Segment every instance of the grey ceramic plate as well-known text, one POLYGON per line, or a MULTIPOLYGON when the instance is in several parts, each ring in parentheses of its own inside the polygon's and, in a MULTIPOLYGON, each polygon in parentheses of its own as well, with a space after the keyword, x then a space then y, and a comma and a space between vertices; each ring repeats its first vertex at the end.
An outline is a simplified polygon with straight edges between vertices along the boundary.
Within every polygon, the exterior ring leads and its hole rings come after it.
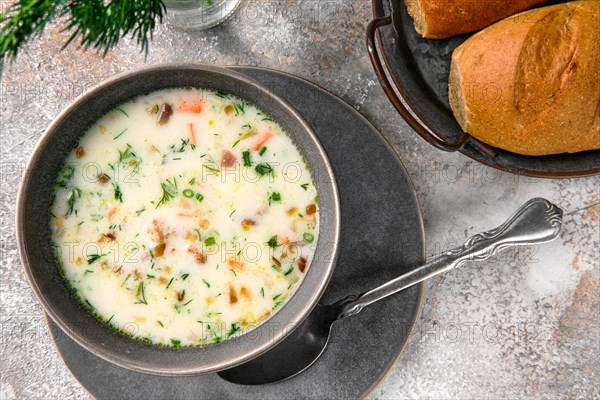
MULTIPOLYGON (((406 9, 404 0, 372 0, 375 19, 369 26, 368 32, 369 48, 373 65, 385 92, 394 106, 412 128, 428 142, 438 148, 447 151, 458 151, 477 161, 498 169, 518 174, 547 178, 564 178, 594 175, 600 173, 600 150, 545 156, 525 156, 491 147, 464 133, 454 118, 448 102, 448 80, 452 51, 472 35, 463 35, 441 40, 424 39, 415 31, 413 22, 406 9), (377 54, 376 37, 381 45, 381 57, 377 54), (386 76, 386 72, 392 78, 391 83, 386 76), (381 58, 385 64, 384 69, 381 58)), ((551 0, 547 5, 564 1, 551 0)))
MULTIPOLYGON (((293 105, 311 125, 325 148, 333 165, 338 182, 342 207, 342 229, 338 262, 332 279, 321 301, 329 303, 351 294, 363 292, 419 265, 424 259, 424 241, 422 220, 411 181, 397 156, 374 127, 350 106, 328 92, 308 82, 293 76, 270 70, 247 67, 234 67, 239 71, 257 80, 293 105)), ((321 358, 306 372, 284 382, 255 387, 234 385, 223 380, 215 374, 193 377, 160 377, 129 371, 97 358, 75 343, 50 322, 50 330, 63 360, 76 378, 97 399, 211 399, 220 398, 303 399, 316 398, 343 399, 364 397, 381 381, 399 356, 413 328, 421 304, 422 286, 418 285, 366 309, 357 316, 340 321, 334 325, 330 344, 321 358)))
POLYGON ((218 371, 238 365, 268 350, 284 338, 288 331, 287 327, 298 324, 309 314, 324 292, 333 272, 339 239, 340 215, 339 198, 333 172, 322 147, 309 125, 291 106, 255 81, 242 74, 223 68, 198 64, 169 63, 153 65, 123 73, 106 80, 77 99, 55 118, 37 144, 29 159, 18 193, 16 215, 17 244, 27 280, 46 313, 72 338, 88 350, 115 364, 141 372, 172 376, 195 375, 218 371), (137 95, 162 89, 189 86, 219 90, 248 100, 258 108, 265 110, 285 128, 300 150, 313 171, 312 175, 319 198, 319 232, 313 260, 294 296, 265 322, 255 327, 250 335, 235 337, 213 346, 187 348, 183 349, 159 347, 126 337, 99 320, 90 313, 69 287, 54 260, 50 230, 39 228, 48 225, 48 214, 39 210, 48 210, 52 201, 53 185, 66 156, 81 137, 83 128, 90 126, 114 107, 137 95))

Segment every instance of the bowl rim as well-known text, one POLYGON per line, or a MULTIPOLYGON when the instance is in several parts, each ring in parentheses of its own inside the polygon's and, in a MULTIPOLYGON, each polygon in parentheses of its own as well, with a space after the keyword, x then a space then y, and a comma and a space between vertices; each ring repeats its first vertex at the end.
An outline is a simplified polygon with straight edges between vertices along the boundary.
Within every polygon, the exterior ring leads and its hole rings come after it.
MULTIPOLYGON (((242 364, 262 354, 275 346, 294 330, 288 328, 298 326, 309 314, 319 301, 328 285, 337 262, 340 236, 341 216, 339 192, 332 165, 317 135, 299 112, 285 100, 252 78, 223 66, 216 66, 199 63, 177 62, 153 64, 123 72, 103 80, 77 97, 55 117, 42 134, 27 161, 17 193, 15 220, 17 248, 26 279, 35 296, 45 312, 57 325, 65 333, 78 344, 95 355, 116 365, 139 372, 165 376, 183 376, 198 375, 215 372, 242 364), (47 143, 58 132, 57 127, 75 110, 87 101, 91 97, 109 87, 131 79, 142 73, 174 71, 186 70, 205 71, 221 75, 225 78, 236 80, 244 85, 252 87, 277 102, 287 114, 291 116, 304 133, 308 134, 311 143, 314 147, 315 153, 325 166, 328 186, 331 190, 331 224, 327 228, 331 233, 333 243, 324 251, 328 257, 324 261, 323 275, 318 278, 319 285, 308 291, 311 297, 305 300, 306 304, 290 319, 282 329, 274 329, 275 333, 265 342, 240 356, 203 367, 174 368, 169 366, 151 367, 130 362, 94 342, 90 342, 73 329, 69 323, 61 318, 47 299, 32 272, 25 236, 24 220, 25 204, 30 188, 31 171, 38 167, 37 162, 46 150, 47 143)), ((269 319, 257 325, 252 331, 257 330, 272 318, 280 314, 291 301, 299 295, 302 283, 288 302, 269 319)), ((175 351, 197 351, 231 342, 244 336, 244 335, 217 344, 202 347, 180 348, 175 351)), ((145 93, 132 93, 131 98, 145 93)), ((127 337, 119 332, 123 339, 135 340, 127 337)), ((169 351, 173 351, 174 347, 165 347, 169 351)), ((155 349, 161 347, 147 344, 155 349)), ((307 281, 308 273, 304 278, 303 283, 307 281)), ((98 322, 107 326, 103 321, 98 322)))

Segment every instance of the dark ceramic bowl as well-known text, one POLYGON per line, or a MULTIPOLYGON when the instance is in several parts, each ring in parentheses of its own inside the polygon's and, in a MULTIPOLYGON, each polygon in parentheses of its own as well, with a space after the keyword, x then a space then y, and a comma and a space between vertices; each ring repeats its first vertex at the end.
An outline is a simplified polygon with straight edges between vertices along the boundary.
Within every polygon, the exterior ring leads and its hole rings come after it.
POLYGON ((222 68, 190 64, 169 64, 153 66, 117 76, 104 82, 80 97, 54 120, 35 148, 25 171, 18 195, 16 217, 17 241, 25 273, 30 285, 45 311, 66 334, 95 355, 120 366, 138 371, 160 375, 190 375, 219 371, 245 362, 268 350, 282 340, 290 330, 307 316, 320 298, 332 274, 337 254, 340 220, 340 211, 338 193, 330 163, 319 141, 308 124, 289 104, 244 75, 222 68), (292 297, 275 315, 253 330, 231 340, 201 348, 168 348, 151 345, 129 338, 102 323, 84 308, 67 285, 53 257, 48 216, 54 181, 65 158, 89 126, 110 110, 133 97, 157 90, 177 87, 194 87, 218 90, 238 96, 254 104, 278 121, 298 145, 312 171, 319 197, 320 217, 320 232, 315 255, 303 282, 292 297))

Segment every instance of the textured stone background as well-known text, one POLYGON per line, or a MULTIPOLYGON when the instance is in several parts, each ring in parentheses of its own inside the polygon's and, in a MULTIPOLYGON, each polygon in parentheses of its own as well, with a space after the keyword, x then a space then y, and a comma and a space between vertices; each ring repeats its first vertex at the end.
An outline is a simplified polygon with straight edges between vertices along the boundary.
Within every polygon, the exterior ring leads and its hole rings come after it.
POLYGON ((565 398, 600 398, 600 264, 600 177, 571 180, 543 180, 509 175, 477 164, 459 154, 448 154, 435 150, 411 131, 388 102, 373 73, 364 44, 365 26, 371 18, 371 6, 367 0, 310 1, 254 1, 244 3, 231 21, 205 32, 183 33, 161 25, 156 32, 147 59, 127 40, 104 59, 91 51, 86 53, 72 47, 59 51, 68 35, 55 26, 25 47, 14 64, 5 65, 2 76, 0 118, 0 369, 1 399, 69 399, 90 397, 68 373, 55 351, 45 327, 41 310, 24 279, 15 246, 14 219, 16 193, 25 162, 44 128, 77 95, 109 76, 149 63, 172 61, 197 61, 221 65, 253 65, 278 69, 306 78, 330 90, 362 112, 388 138, 412 175, 424 216, 428 255, 464 241, 471 234, 498 225, 518 206, 531 197, 544 196, 565 209, 565 228, 560 238, 551 244, 506 252, 485 263, 469 265, 427 282, 423 309, 409 344, 382 384, 370 396, 377 399, 418 398, 438 399, 565 398))

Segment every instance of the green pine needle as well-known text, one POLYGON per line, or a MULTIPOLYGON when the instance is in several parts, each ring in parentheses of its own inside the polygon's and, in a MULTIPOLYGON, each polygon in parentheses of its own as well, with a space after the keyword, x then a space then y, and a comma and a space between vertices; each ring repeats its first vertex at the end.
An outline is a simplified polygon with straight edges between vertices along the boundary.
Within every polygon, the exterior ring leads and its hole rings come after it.
POLYGON ((116 45, 121 37, 129 35, 136 40, 142 51, 147 52, 149 40, 157 22, 161 22, 166 11, 162 0, 18 0, 4 13, 0 13, 0 59, 6 58, 14 58, 17 54, 20 47, 31 38, 42 34, 48 23, 59 17, 66 17, 66 25, 64 30, 72 33, 63 48, 76 39, 84 49, 94 48, 106 55, 108 51, 116 45))

